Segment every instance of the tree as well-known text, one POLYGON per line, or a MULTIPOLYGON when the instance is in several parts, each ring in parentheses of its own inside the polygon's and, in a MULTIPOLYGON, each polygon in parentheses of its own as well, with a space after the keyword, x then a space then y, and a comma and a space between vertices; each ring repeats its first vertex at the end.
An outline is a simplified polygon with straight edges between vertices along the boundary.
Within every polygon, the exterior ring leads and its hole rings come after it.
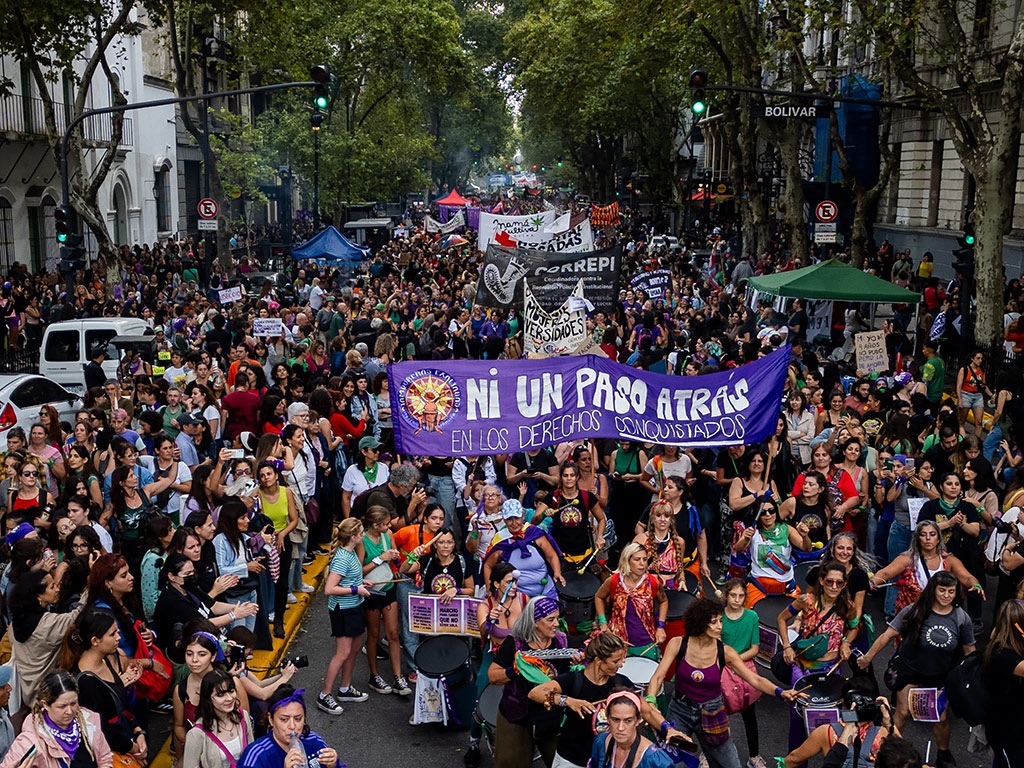
MULTIPOLYGON (((68 123, 92 107, 89 96, 94 86, 100 85, 112 95, 112 106, 127 103, 107 57, 124 44, 124 37, 138 32, 138 25, 131 20, 135 2, 128 0, 108 4, 87 0, 68 3, 51 0, 9 0, 0 7, 0 55, 10 55, 27 66, 42 102, 46 137, 55 164, 59 169, 63 119, 58 122, 58 108, 49 89, 63 78, 70 84, 71 101, 65 117, 68 123)), ((107 297, 111 298, 114 286, 121 283, 116 244, 112 241, 98 203, 98 195, 113 166, 123 134, 123 113, 115 112, 109 116, 110 131, 106 131, 107 119, 87 119, 72 132, 69 142, 70 204, 95 237, 99 260, 105 274, 107 297), (100 150, 100 159, 93 161, 92 150, 100 150)), ((9 89, 10 81, 0 82, 0 91, 9 89)))
POLYGON ((1018 168, 1021 127, 1021 102, 1024 97, 1024 15, 1014 16, 1004 50, 991 48, 989 37, 993 22, 979 4, 962 0, 907 0, 891 5, 855 0, 854 5, 876 46, 876 56, 889 62, 908 94, 941 112, 958 156, 977 186, 971 218, 975 227, 977 322, 975 332, 979 347, 992 353, 999 349, 1003 335, 1003 241, 1011 226, 1018 168), (941 69, 937 79, 933 74, 934 65, 941 69), (990 100, 999 106, 991 109, 990 100))

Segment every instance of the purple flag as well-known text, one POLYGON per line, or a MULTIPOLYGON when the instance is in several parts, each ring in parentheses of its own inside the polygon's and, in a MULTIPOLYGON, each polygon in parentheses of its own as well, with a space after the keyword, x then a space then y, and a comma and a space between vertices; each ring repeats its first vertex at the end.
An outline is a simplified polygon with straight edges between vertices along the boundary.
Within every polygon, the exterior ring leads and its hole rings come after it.
POLYGON ((683 377, 652 373, 591 355, 529 360, 472 361, 468 360, 405 362, 387 366, 396 446, 398 453, 427 456, 461 456, 519 452, 580 438, 610 437, 690 447, 710 447, 760 442, 775 433, 789 360, 789 346, 756 361, 729 371, 695 377, 683 377))

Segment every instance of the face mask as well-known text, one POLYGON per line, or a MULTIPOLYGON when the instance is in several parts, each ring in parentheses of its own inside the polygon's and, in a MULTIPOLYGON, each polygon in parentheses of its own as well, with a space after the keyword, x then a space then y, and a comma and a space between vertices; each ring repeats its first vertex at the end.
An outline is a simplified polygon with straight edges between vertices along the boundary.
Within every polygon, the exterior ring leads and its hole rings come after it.
POLYGON ((188 590, 193 590, 197 588, 198 584, 197 577, 193 574, 184 578, 183 583, 184 587, 188 590))

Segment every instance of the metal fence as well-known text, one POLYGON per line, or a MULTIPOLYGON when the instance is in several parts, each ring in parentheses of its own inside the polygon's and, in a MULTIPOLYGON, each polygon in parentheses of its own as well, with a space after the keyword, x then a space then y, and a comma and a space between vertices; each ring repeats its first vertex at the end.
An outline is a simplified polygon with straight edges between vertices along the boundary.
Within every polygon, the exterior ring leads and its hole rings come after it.
POLYGON ((5 348, 0 348, 0 373, 38 373, 39 349, 28 349, 12 350, 5 348))
MULTIPOLYGON (((43 99, 15 94, 0 97, 0 132, 9 132, 42 137, 47 135, 44 103, 43 99)), ((113 135, 113 116, 109 114, 88 117, 82 124, 83 134, 86 141, 97 143, 107 143, 113 135)), ((53 102, 54 116, 57 133, 63 135, 67 125, 69 111, 62 102, 53 102)), ((119 146, 134 147, 133 123, 131 117, 125 117, 119 146)))

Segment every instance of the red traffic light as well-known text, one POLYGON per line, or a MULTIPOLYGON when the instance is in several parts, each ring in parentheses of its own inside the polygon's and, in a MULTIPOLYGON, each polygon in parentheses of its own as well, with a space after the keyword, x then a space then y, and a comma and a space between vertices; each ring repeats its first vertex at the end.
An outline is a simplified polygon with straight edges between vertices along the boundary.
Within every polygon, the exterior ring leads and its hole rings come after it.
POLYGON ((324 65, 316 65, 312 67, 311 66, 310 75, 311 80, 318 83, 327 83, 330 78, 330 71, 328 66, 324 65))
POLYGON ((703 88, 707 85, 708 79, 707 71, 702 68, 692 68, 689 74, 689 86, 692 88, 703 88))

